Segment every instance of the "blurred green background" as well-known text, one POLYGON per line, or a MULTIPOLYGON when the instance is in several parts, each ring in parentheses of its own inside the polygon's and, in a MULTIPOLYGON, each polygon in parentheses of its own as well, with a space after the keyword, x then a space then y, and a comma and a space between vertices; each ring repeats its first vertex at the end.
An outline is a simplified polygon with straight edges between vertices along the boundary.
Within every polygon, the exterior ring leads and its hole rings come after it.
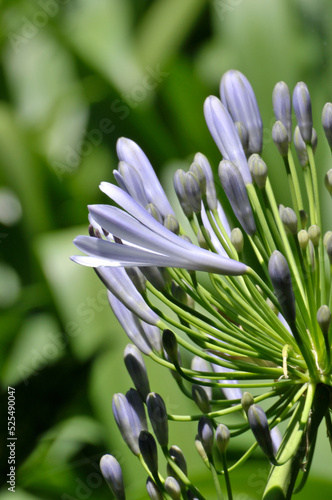
MULTIPOLYGON (((104 452, 114 453, 123 467, 128 496, 132 500, 146 498, 144 472, 122 442, 110 411, 113 392, 126 392, 131 384, 122 360, 122 352, 127 340, 107 305, 105 291, 91 270, 81 268, 70 261, 69 256, 75 252, 71 239, 87 232, 87 204, 107 201, 97 187, 102 180, 113 181, 112 171, 116 166, 115 144, 118 137, 125 136, 137 141, 151 160, 169 193, 172 185, 172 172, 180 166, 187 168, 196 152, 201 150, 217 167, 219 155, 204 122, 202 107, 206 95, 217 94, 220 77, 226 69, 235 68, 244 72, 253 85, 264 121, 264 152, 275 188, 283 198, 284 171, 271 139, 272 112, 271 95, 275 82, 285 80, 291 89, 302 79, 308 84, 313 101, 314 123, 321 135, 320 114, 324 103, 332 98, 332 3, 328 0, 250 0, 93 0, 11 0, 0 2, 1 88, 0 117, 0 318, 2 396, 1 435, 6 438, 7 385, 16 387, 17 447, 16 500, 112 498, 98 471, 98 461, 104 452)), ((324 499, 331 498, 331 455, 323 431, 307 489, 296 497, 305 500, 315 494, 324 499)), ((248 467, 234 475, 235 500, 260 499, 268 465, 258 451, 248 467)), ((190 475, 199 481, 208 498, 214 498, 207 476, 194 448, 195 425, 174 424, 171 428, 171 442, 180 446, 188 457, 190 475)), ((153 390, 162 394, 171 413, 193 411, 190 403, 183 401, 170 375, 147 363, 153 390)), ((321 139, 319 158, 320 179, 328 167, 328 149, 321 139)), ((242 439, 231 446, 229 457, 235 460, 248 441, 242 439)), ((1 457, 2 478, 8 473, 6 450, 1 457)), ((11 498, 4 480, 0 499, 11 498)), ((328 199, 324 193, 325 214, 329 214, 328 199)))

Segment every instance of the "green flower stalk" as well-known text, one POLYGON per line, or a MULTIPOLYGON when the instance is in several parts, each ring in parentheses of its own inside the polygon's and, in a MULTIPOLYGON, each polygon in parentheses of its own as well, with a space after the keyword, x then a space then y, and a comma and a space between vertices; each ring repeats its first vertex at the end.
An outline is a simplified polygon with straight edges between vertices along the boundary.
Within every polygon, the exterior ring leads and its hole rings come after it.
MULTIPOLYGON (((287 85, 280 81, 274 88, 272 101, 276 122, 272 130, 277 162, 284 163, 292 203, 288 208, 278 204, 269 177, 269 166, 260 155, 263 147, 262 121, 254 92, 248 80, 239 71, 231 70, 221 80, 221 100, 210 95, 203 104, 206 123, 221 154, 220 164, 212 166, 202 153, 197 153, 187 171, 179 170, 174 175, 174 187, 184 214, 189 222, 187 231, 181 225, 146 155, 132 140, 120 138, 117 145, 119 165, 114 174, 118 186, 103 181, 100 189, 118 206, 94 205, 89 207, 90 236, 78 236, 74 243, 85 255, 71 257, 75 262, 93 268, 107 289, 110 306, 132 343, 125 350, 125 363, 136 388, 113 397, 113 413, 122 436, 149 476, 145 487, 151 499, 208 499, 194 484, 190 468, 179 446, 169 444, 174 420, 185 427, 185 422, 198 421, 198 434, 192 440, 215 487, 216 497, 232 499, 232 473, 254 454, 263 452, 271 467, 262 500, 286 500, 303 487, 308 476, 320 425, 326 425, 328 439, 332 442, 331 402, 332 398, 331 327, 332 290, 332 236, 330 220, 322 220, 320 194, 314 153, 317 145, 317 133, 313 127, 310 92, 302 81, 295 86, 292 99, 287 85), (155 392, 143 361, 145 355, 172 374, 183 396, 195 401, 197 409, 191 414, 170 414, 162 397, 155 392), (251 436, 251 445, 237 461, 226 460, 226 450, 232 449, 233 438, 246 432, 251 436), (223 189, 233 211, 235 227, 231 227, 217 193, 223 189), (168 463, 165 471, 157 458, 158 447, 168 463), (292 101, 297 123, 292 134, 292 101), (227 428, 223 419, 238 414, 227 428), (145 407, 154 435, 148 432, 145 407), (282 435, 277 427, 284 422, 282 435), (201 281, 202 271, 208 278, 201 281)), ((101 470, 117 498, 124 498, 120 469, 113 459, 102 459, 101 470)), ((324 105, 322 122, 326 148, 331 147, 332 127, 332 104, 324 105)), ((332 194, 331 168, 325 174, 325 187, 332 194)))

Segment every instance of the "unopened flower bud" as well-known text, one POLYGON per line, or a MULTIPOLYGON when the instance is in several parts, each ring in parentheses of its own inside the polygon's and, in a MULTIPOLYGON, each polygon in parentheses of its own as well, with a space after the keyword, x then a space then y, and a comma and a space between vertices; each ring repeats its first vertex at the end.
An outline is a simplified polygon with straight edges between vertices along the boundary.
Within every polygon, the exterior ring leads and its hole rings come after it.
POLYGON ((320 238, 321 232, 321 231, 318 225, 311 225, 308 229, 308 234, 309 238, 312 242, 315 247, 318 246, 320 238))
POLYGON ((331 149, 332 149, 332 103, 326 103, 324 106, 322 113, 322 123, 327 140, 331 149))
POLYGON ((178 446, 174 445, 170 448, 169 452, 172 459, 185 475, 187 475, 187 466, 185 457, 182 451, 178 446))
POLYGON ((124 440, 134 455, 139 456, 138 438, 139 434, 143 428, 142 423, 141 423, 137 414, 126 398, 123 394, 119 393, 120 394, 114 394, 112 404, 113 413, 117 424, 124 440))
POLYGON ((165 480, 164 486, 166 491, 170 496, 173 500, 181 500, 181 488, 178 482, 174 477, 171 476, 167 476, 165 480))
POLYGON ((153 481, 150 477, 148 477, 146 482, 146 486, 147 492, 151 500, 163 500, 164 497, 163 496, 159 488, 153 481))
POLYGON ((287 131, 285 127, 281 121, 278 121, 274 123, 272 130, 272 138, 279 152, 282 157, 286 157, 288 153, 289 145, 289 139, 287 131))
POLYGON ((139 268, 131 267, 130 268, 126 268, 126 272, 129 277, 140 294, 144 294, 146 290, 146 279, 143 274, 139 268))
POLYGON ((130 406, 135 414, 138 418, 140 423, 140 429, 143 430, 147 430, 147 420, 146 416, 145 407, 142 401, 142 399, 140 395, 136 389, 131 388, 127 391, 125 396, 130 406))
MULTIPOLYGON (((214 178, 211 166, 207 158, 201 153, 196 153, 194 160, 194 164, 199 166, 203 170, 206 184, 205 189, 201 191, 206 194, 207 202, 208 206, 210 210, 215 210, 217 207, 217 201, 216 190, 214 182, 214 178)), ((197 170, 195 170, 195 174, 197 175, 197 170)))
POLYGON ((248 153, 260 153, 262 149, 262 139, 263 126, 259 110, 254 92, 247 78, 240 72, 236 70, 228 70, 223 76, 221 80, 220 89, 221 100, 228 110, 234 122, 242 122, 248 131, 249 137, 248 153))
POLYGON ((194 162, 194 163, 191 164, 189 171, 192 172, 197 179, 199 183, 201 194, 204 196, 206 193, 206 188, 207 182, 204 170, 200 164, 194 162))
POLYGON ((125 500, 125 493, 124 488, 123 477, 121 467, 119 463, 114 456, 110 455, 103 455, 100 461, 100 469, 102 474, 112 493, 116 500, 125 500))
POLYGON ((193 385, 192 386, 192 396, 194 401, 202 412, 207 414, 210 410, 210 400, 208 395, 204 387, 195 384, 193 385))
POLYGON ((202 443, 199 436, 197 435, 195 439, 195 446, 200 456, 206 465, 209 466, 209 459, 206 453, 202 443))
POLYGON ((306 250, 309 240, 309 236, 307 231, 303 229, 298 233, 298 240, 301 250, 306 250))
POLYGON ((292 323, 295 321, 296 312, 295 307, 295 298, 292 284, 290 271, 286 259, 280 252, 276 250, 272 254, 269 261, 268 268, 269 273, 276 296, 282 310, 284 316, 287 322, 292 323))
POLYGON ((153 430, 161 447, 167 446, 168 442, 168 418, 165 404, 162 398, 159 394, 155 393, 150 393, 147 398, 146 403, 147 405, 149 418, 152 425, 153 430))
POLYGON ((302 138, 299 127, 297 126, 296 125, 294 132, 293 141, 294 139, 294 144, 298 158, 299 161, 301 166, 304 167, 309 164, 309 160, 307 152, 305 143, 302 138))
POLYGON ((328 306, 327 305, 323 305, 318 309, 317 314, 317 320, 320 327, 324 335, 327 336, 328 334, 329 329, 331 321, 331 312, 328 306))
POLYGON ((147 396, 150 392, 149 382, 146 367, 142 356, 138 348, 132 344, 128 344, 125 349, 124 354, 124 359, 126 367, 131 378, 133 382, 143 401, 145 401, 147 396))
POLYGON ((266 456, 273 462, 275 461, 274 456, 273 445, 266 415, 263 409, 259 405, 254 404, 249 407, 248 413, 248 422, 258 444, 266 456))
POLYGON ((147 466, 154 477, 158 475, 158 459, 157 448, 155 440, 151 433, 147 431, 143 430, 139 436, 138 442, 140 451, 147 466))
POLYGON ((327 244, 328 240, 332 237, 332 231, 327 231, 324 236, 323 241, 323 243, 326 249, 327 246, 327 244))
POLYGON ((185 189, 186 173, 183 169, 179 169, 175 172, 173 180, 174 184, 174 188, 176 193, 182 209, 186 216, 191 220, 193 216, 193 210, 191 205, 188 199, 185 189))
POLYGON ((188 202, 189 202, 192 208, 193 212, 197 214, 200 213, 201 209, 202 195, 200 183, 196 175, 190 171, 185 174, 185 182, 184 187, 188 202))
POLYGON ((198 435, 200 440, 209 459, 211 462, 213 450, 214 436, 214 431, 213 426, 209 418, 202 416, 199 421, 198 426, 198 435))
POLYGON ((311 100, 307 85, 303 82, 298 82, 295 87, 293 93, 293 106, 297 121, 303 141, 306 143, 310 143, 311 142, 313 122, 312 121, 311 100))
POLYGON ((261 157, 257 154, 254 154, 249 157, 248 162, 249 167, 253 178, 259 188, 262 189, 265 187, 268 174, 268 172, 266 164, 261 157))
MULTIPOLYGON (((199 228, 196 235, 199 246, 204 249, 208 250, 209 248, 209 246, 203 234, 201 229, 199 228)), ((208 230, 206 230, 208 234, 209 238, 210 236, 210 234, 208 230)))
POLYGON ((246 414, 248 413, 248 410, 251 405, 254 404, 254 399, 252 395, 248 392, 244 392, 241 400, 241 404, 246 414))
POLYGON ((297 233, 297 226, 298 224, 297 217, 293 209, 289 207, 285 207, 281 214, 281 219, 284 226, 291 235, 296 235, 297 233))
POLYGON ((166 328, 163 332, 162 337, 163 346, 168 357, 171 363, 176 364, 177 364, 178 360, 178 343, 175 335, 171 330, 167 329, 166 328))
POLYGON ((331 196, 332 194, 332 169, 329 169, 325 176, 325 186, 331 196))
POLYGON ((229 442, 230 438, 230 434, 229 430, 227 426, 223 424, 219 424, 217 427, 215 435, 216 441, 217 446, 220 453, 223 454, 226 452, 229 442))
POLYGON ((234 228, 231 232, 231 237, 230 235, 231 242, 237 252, 237 253, 241 253, 243 251, 244 241, 243 235, 241 229, 239 228, 234 228))
POLYGON ((272 98, 273 104, 273 108, 276 120, 281 122, 285 128, 287 132, 288 138, 288 143, 290 143, 292 139, 292 129, 291 106, 291 98, 289 89, 286 83, 282 81, 276 84, 274 88, 272 98))
POLYGON ((171 214, 169 214, 165 216, 164 221, 164 226, 173 233, 177 235, 179 234, 179 223, 175 216, 171 214))
POLYGON ((228 199, 236 216, 247 234, 252 235, 256 232, 256 226, 252 210, 244 183, 241 175, 237 167, 232 163, 224 159, 219 165, 218 171, 221 183, 228 199))

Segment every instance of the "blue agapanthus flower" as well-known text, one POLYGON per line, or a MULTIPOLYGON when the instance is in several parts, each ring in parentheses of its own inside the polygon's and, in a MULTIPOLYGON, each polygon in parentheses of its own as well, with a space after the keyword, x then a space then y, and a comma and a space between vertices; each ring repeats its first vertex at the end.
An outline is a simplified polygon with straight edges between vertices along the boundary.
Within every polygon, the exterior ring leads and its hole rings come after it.
MULTIPOLYGON (((332 388, 331 346, 332 266, 332 230, 324 233, 314 153, 318 138, 313 126, 309 89, 302 81, 295 86, 292 99, 286 82, 276 83, 272 99, 276 122, 272 130, 278 161, 284 163, 292 206, 278 205, 269 178, 269 168, 261 156, 263 145, 263 126, 254 91, 246 77, 237 70, 229 70, 221 79, 220 98, 209 96, 204 103, 204 114, 208 128, 222 156, 219 166, 211 166, 204 154, 197 153, 187 171, 179 170, 174 175, 174 188, 189 225, 182 227, 147 157, 138 145, 130 139, 120 138, 117 145, 119 165, 114 174, 117 185, 105 182, 99 186, 113 204, 89 206, 89 236, 78 236, 73 243, 86 255, 71 257, 76 263, 92 267, 107 288, 110 305, 132 343, 125 349, 125 364, 136 388, 113 397, 114 416, 125 442, 142 463, 148 476, 147 491, 150 499, 173 498, 205 499, 205 495, 194 483, 186 460, 179 446, 169 447, 168 426, 171 421, 197 421, 198 433, 193 443, 210 473, 219 499, 223 490, 232 498, 232 472, 260 448, 271 465, 263 499, 287 499, 304 485, 310 469, 319 426, 324 423, 330 442, 332 434, 331 410, 332 388), (169 414, 162 396, 153 392, 141 352, 170 371, 181 392, 196 403, 197 410, 193 415, 169 414), (225 453, 234 438, 246 432, 252 433, 252 445, 235 463, 229 462, 225 453), (237 222, 232 229, 216 193, 223 188, 237 222), (296 165, 292 143, 292 102, 297 123, 294 129, 294 145, 298 161, 296 165), (158 464, 158 449, 166 456, 167 470, 163 471, 158 464), (201 280, 202 272, 208 274, 209 280, 201 280), (277 427, 284 421, 283 434, 277 427), (182 354, 186 351, 186 362, 182 363, 182 354), (231 413, 238 416, 229 421, 231 413)), ((101 470, 116 499, 125 499, 125 488, 120 465, 111 455, 105 455, 101 461, 101 470)), ((327 103, 323 109, 322 122, 328 145, 332 147, 332 103, 327 103)), ((325 174, 325 186, 332 195, 332 169, 325 174)))

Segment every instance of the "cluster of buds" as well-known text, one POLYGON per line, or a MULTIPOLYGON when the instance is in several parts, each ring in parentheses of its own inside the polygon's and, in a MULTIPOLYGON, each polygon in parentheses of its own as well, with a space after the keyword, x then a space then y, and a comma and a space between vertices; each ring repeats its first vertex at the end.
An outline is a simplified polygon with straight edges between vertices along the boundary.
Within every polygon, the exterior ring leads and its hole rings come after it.
MULTIPOLYGON (((188 171, 178 170, 174 177, 174 188, 188 223, 186 231, 177 218, 147 157, 137 144, 128 139, 120 138, 117 145, 119 166, 114 175, 118 186, 103 182, 99 188, 118 206, 96 205, 89 206, 90 236, 78 236, 73 243, 86 255, 73 257, 74 262, 93 267, 107 289, 111 308, 132 342, 125 350, 124 359, 135 388, 113 397, 113 412, 124 441, 141 462, 148 475, 146 486, 150 499, 205 499, 204 494, 191 481, 184 455, 178 446, 169 446, 169 421, 198 421, 198 433, 193 442, 211 475, 219 499, 224 488, 232 499, 231 472, 244 463, 259 447, 270 462, 271 468, 263 499, 290 498, 294 490, 303 487, 310 469, 319 426, 324 420, 329 440, 332 435, 331 407, 332 383, 331 347, 332 266, 332 231, 323 232, 318 182, 314 154, 318 137, 313 127, 310 93, 303 82, 296 84, 292 98, 286 82, 278 82, 273 91, 273 108, 276 120, 272 130, 272 137, 285 168, 292 207, 278 206, 268 175, 268 167, 261 156, 263 145, 263 125, 253 89, 245 76, 238 71, 231 70, 223 75, 220 87, 221 100, 214 96, 207 97, 204 106, 206 123, 222 157, 216 173, 203 153, 197 153, 188 171), (196 403, 197 411, 194 415, 176 415, 168 413, 162 397, 151 390, 143 355, 147 356, 171 372, 181 392, 196 403), (232 438, 246 432, 252 433, 252 445, 237 462, 230 464, 226 458, 226 450, 232 438), (232 229, 217 195, 216 182, 221 184, 237 222, 232 229), (167 460, 167 477, 158 467, 158 446, 167 460), (239 415, 227 428, 223 420, 230 414, 239 415), (184 350, 191 360, 190 364, 181 362, 184 350), (292 131, 292 107, 298 123, 292 131), (201 280, 199 272, 208 273, 209 282, 201 280), (282 436, 277 426, 282 422, 287 423, 282 436), (304 178, 305 193, 301 191, 299 176, 304 178), (293 154, 292 140, 299 163, 297 167, 293 154)), ((105 455, 101 461, 101 470, 116 499, 125 499, 121 467, 113 456, 105 455)), ((326 103, 322 113, 322 124, 329 145, 332 149, 332 103, 326 103)), ((325 186, 332 195, 332 169, 325 174, 325 186)))

